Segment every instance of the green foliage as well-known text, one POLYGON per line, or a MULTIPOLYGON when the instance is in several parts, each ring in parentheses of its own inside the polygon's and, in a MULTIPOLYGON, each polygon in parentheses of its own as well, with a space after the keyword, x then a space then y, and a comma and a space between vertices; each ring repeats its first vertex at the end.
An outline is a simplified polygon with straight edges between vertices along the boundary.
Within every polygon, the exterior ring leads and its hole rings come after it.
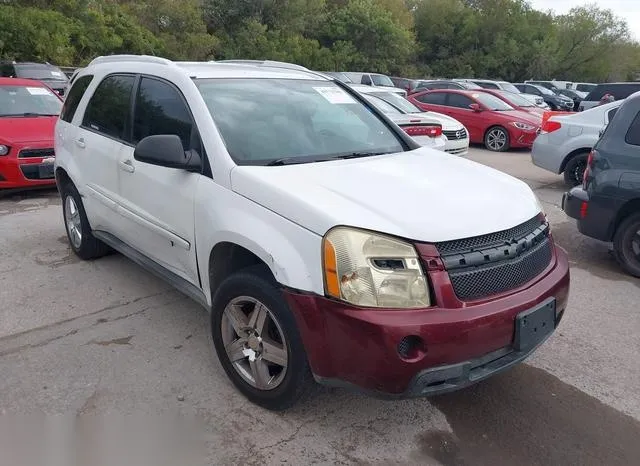
POLYGON ((0 58, 47 61, 62 65, 83 65, 97 55, 117 53, 155 54, 174 59, 199 60, 233 58, 270 59, 294 62, 318 70, 367 70, 411 77, 485 77, 518 81, 532 77, 588 81, 635 78, 640 70, 640 45, 631 39, 626 22, 607 9, 590 6, 575 8, 565 15, 558 16, 532 9, 528 0, 85 0, 0 0, 0 58))

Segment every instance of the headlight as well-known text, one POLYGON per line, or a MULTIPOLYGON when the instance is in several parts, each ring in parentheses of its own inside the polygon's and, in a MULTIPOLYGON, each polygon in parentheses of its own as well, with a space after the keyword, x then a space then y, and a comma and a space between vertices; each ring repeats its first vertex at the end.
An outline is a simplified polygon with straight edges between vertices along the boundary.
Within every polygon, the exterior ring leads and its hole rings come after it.
POLYGON ((537 127, 519 122, 512 122, 512 125, 519 129, 529 131, 535 130, 534 129, 537 127))
POLYGON ((410 244, 385 235, 344 227, 338 227, 329 231, 323 240, 323 256, 325 287, 327 295, 355 305, 370 307, 399 308, 416 308, 427 307, 431 305, 427 280, 422 270, 415 248, 410 244))
POLYGON ((0 156, 4 156, 8 154, 10 149, 8 146, 4 145, 0 145, 0 156))

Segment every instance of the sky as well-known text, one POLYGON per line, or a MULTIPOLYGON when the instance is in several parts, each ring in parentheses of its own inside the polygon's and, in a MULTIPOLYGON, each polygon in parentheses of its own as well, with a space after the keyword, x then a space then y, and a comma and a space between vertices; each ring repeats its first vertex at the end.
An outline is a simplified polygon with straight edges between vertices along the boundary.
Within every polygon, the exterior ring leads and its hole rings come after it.
POLYGON ((607 8, 612 10, 618 16, 626 19, 629 28, 636 40, 640 40, 640 0, 529 0, 529 3, 536 9, 545 11, 548 10, 553 10, 558 14, 565 14, 573 7, 589 4, 595 4, 601 8, 607 8))

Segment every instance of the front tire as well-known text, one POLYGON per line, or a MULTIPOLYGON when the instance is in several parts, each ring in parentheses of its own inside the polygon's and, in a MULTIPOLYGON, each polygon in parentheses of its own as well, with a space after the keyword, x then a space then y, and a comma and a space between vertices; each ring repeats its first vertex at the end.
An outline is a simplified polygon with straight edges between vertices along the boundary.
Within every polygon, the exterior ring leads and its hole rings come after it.
POLYGON ((89 260, 98 258, 110 253, 110 248, 105 244, 93 236, 80 195, 75 186, 70 181, 62 186, 61 192, 63 211, 63 216, 68 239, 72 249, 77 256, 84 260, 89 260))
POLYGON ((613 247, 614 256, 623 269, 628 273, 636 277, 640 277, 640 213, 635 213, 626 218, 619 226, 614 234, 613 247))
POLYGON ((484 140, 485 147, 489 150, 495 152, 502 152, 507 151, 510 147, 510 139, 508 131, 505 128, 498 126, 490 128, 486 133, 484 140))
POLYGON ((265 267, 251 267, 230 276, 221 284, 214 297, 211 326, 213 340, 218 357, 227 375, 239 391, 252 402, 269 410, 280 411, 293 406, 311 384, 311 375, 302 341, 294 318, 277 284, 265 267))
POLYGON ((564 171, 564 179, 566 184, 572 187, 581 184, 583 180, 585 170, 587 165, 588 153, 581 153, 573 157, 568 161, 564 171))

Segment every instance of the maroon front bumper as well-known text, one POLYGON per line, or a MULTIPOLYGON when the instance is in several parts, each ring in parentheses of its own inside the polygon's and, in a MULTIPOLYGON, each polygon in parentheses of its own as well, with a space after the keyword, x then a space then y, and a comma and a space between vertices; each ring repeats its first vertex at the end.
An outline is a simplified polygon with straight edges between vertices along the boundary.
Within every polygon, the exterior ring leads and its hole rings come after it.
MULTIPOLYGON (((516 290, 481 301, 461 302, 456 298, 447 272, 443 270, 429 270, 429 275, 434 291, 436 306, 424 309, 394 310, 356 307, 320 296, 285 291, 286 298, 297 320, 312 371, 317 380, 330 384, 353 386, 369 391, 399 396, 410 396, 460 388, 508 367, 527 357, 535 348, 523 352, 513 348, 515 319, 518 314, 554 299, 557 325, 567 304, 569 288, 569 267, 566 252, 554 246, 554 257, 546 270, 532 281, 516 290), (425 344, 408 358, 400 355, 398 346, 406 336, 419 337, 425 344), (433 390, 420 386, 421 383, 435 386, 433 390), (442 377, 451 379, 446 383, 438 382, 442 377)), ((424 261, 431 260, 421 251, 424 261)))

